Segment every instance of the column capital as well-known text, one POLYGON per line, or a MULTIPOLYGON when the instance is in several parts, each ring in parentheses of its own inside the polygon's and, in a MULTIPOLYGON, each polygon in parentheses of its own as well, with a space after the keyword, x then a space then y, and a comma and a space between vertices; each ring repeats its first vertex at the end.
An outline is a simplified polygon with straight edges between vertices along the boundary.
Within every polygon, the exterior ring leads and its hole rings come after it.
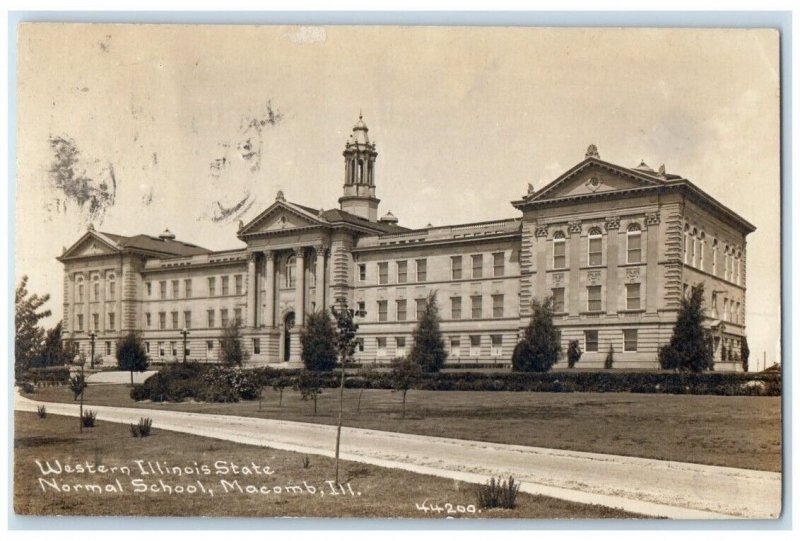
POLYGON ((329 247, 324 244, 318 244, 313 247, 315 251, 317 256, 324 256, 328 249, 328 248, 329 247))
POLYGON ((265 259, 270 260, 274 260, 274 259, 276 252, 274 249, 266 249, 261 251, 261 252, 265 259))
POLYGON ((299 246, 301 247, 296 247, 292 249, 293 253, 296 258, 304 258, 305 256, 306 246, 299 246))
POLYGON ((250 252, 248 252, 248 262, 254 262, 256 261, 258 256, 258 252, 254 251, 250 252))

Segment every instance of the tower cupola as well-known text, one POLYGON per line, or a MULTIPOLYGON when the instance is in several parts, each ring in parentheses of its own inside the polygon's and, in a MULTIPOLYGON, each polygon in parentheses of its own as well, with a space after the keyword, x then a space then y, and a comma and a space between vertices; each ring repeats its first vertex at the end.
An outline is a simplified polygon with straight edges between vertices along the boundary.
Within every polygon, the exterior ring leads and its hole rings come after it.
POLYGON ((375 143, 369 140, 369 130, 365 123, 361 113, 346 143, 343 154, 345 161, 345 178, 343 195, 339 200, 341 210, 357 215, 373 222, 377 222, 377 213, 380 200, 375 197, 375 161, 378 155, 375 143))

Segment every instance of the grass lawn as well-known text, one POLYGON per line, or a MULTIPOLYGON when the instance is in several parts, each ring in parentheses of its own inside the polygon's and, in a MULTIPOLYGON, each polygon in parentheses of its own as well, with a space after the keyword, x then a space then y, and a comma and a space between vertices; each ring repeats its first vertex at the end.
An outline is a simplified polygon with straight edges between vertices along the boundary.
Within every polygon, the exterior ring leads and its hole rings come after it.
MULTIPOLYGON (((445 518, 448 512, 425 512, 418 510, 416 504, 466 506, 476 504, 475 486, 431 476, 343 461, 341 472, 346 494, 332 494, 326 480, 333 480, 334 460, 326 457, 310 456, 307 468, 300 454, 154 429, 149 438, 132 438, 127 425, 99 422, 96 427, 79 434, 76 418, 50 415, 43 420, 33 413, 16 412, 15 419, 14 508, 16 513, 27 515, 69 515, 299 517, 388 517, 445 518), (213 471, 216 461, 226 461, 228 467, 256 464, 264 471, 267 465, 272 474, 226 473, 222 475, 199 473, 141 475, 135 460, 161 465, 196 469, 206 465, 213 471), (130 474, 121 470, 114 472, 43 474, 35 460, 66 464, 86 464, 131 469, 130 474), (57 486, 97 484, 103 487, 103 493, 88 492, 85 488, 72 488, 70 492, 58 492, 47 483, 43 492, 39 478, 57 481, 57 486), (235 486, 224 491, 222 479, 232 484, 236 481, 245 491, 248 485, 271 490, 266 494, 241 494, 235 486), (171 487, 196 487, 194 494, 166 493, 161 483, 171 487), (135 479, 144 479, 147 490, 134 494, 135 479), (305 482, 316 489, 314 495, 307 491, 305 482), (106 488, 108 484, 121 490, 114 493, 106 488), (304 487, 300 493, 285 487, 304 487), (198 479, 207 492, 199 489, 198 479)), ((451 516, 479 518, 626 518, 637 516, 617 509, 568 502, 547 497, 519 494, 516 509, 457 513, 451 516)))
MULTIPOLYGON (((643 394, 625 393, 554 393, 435 391, 409 391, 407 399, 407 418, 400 419, 401 394, 386 390, 365 390, 358 410, 359 390, 345 390, 345 424, 349 426, 436 436, 632 456, 781 472, 781 397, 643 394)), ((222 404, 188 402, 165 404, 133 401, 129 396, 130 387, 126 385, 90 385, 84 398, 91 404, 226 414, 329 424, 336 424, 338 409, 338 389, 325 389, 318 401, 318 414, 313 416, 313 403, 301 401, 298 393, 285 389, 280 408, 278 393, 270 389, 265 395, 260 412, 256 401, 222 404)), ((34 400, 72 402, 74 397, 66 387, 39 388, 30 398, 34 400)))

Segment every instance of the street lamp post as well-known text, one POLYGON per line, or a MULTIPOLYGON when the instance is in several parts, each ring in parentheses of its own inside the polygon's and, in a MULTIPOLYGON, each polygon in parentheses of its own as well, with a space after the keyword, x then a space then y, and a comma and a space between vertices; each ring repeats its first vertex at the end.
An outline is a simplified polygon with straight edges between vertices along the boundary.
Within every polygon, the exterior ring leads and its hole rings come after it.
POLYGON ((187 336, 191 333, 188 329, 184 327, 180 332, 180 333, 183 337, 183 363, 186 364, 187 358, 187 336))

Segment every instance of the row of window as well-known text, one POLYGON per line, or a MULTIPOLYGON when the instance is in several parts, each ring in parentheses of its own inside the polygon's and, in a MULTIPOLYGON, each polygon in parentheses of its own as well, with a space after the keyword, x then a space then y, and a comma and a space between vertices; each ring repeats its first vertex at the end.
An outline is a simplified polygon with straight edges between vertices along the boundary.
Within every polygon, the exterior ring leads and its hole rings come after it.
MULTIPOLYGON (((84 314, 77 314, 76 323, 76 330, 81 333, 85 330, 92 330, 96 331, 100 330, 100 313, 93 313, 90 320, 91 326, 89 329, 85 329, 86 322, 84 319, 84 314)), ((111 331, 116 331, 116 319, 114 311, 106 314, 106 330, 111 331)))
MULTIPOLYGON (((163 300, 170 299, 193 298, 193 280, 189 278, 181 280, 176 279, 169 281, 164 280, 158 282, 159 292, 159 299, 163 300), (183 284, 183 290, 181 293, 181 281, 183 284)), ((233 276, 234 291, 233 295, 242 295, 244 291, 244 284, 243 275, 238 274, 233 276)), ((220 276, 220 295, 227 296, 231 294, 230 287, 231 283, 230 276, 220 276)), ((217 277, 207 277, 207 292, 209 297, 217 296, 217 277)), ((153 296, 153 283, 149 281, 145 282, 146 294, 149 299, 153 296)))
MULTIPOLYGON (((105 285, 105 300, 115 300, 117 295, 116 288, 116 278, 114 273, 110 273, 106 276, 105 285)), ((99 275, 94 275, 91 280, 90 295, 90 301, 101 301, 101 287, 103 287, 99 275)), ((86 285, 83 275, 76 278, 75 302, 84 302, 86 293, 85 289, 86 285)))
MULTIPOLYGON (((588 266, 602 266, 604 260, 603 231, 598 227, 592 227, 588 233, 586 250, 588 266)), ((626 233, 626 262, 633 264, 642 262, 642 233, 641 228, 638 224, 634 223, 628 226, 626 233)), ((552 269, 567 269, 566 235, 561 231, 554 231, 552 239, 552 269)))
MULTIPOLYGON (((625 310, 638 310, 642 309, 641 288, 641 283, 633 283, 631 284, 625 284, 626 298, 625 310)), ((598 312, 602 311, 602 286, 598 285, 586 286, 587 296, 587 301, 586 310, 590 312, 598 312)), ((566 301, 565 294, 565 288, 552 288, 553 308, 554 313, 565 313, 569 311, 566 301)))
MULTIPOLYGON (((158 312, 158 330, 175 329, 180 329, 180 314, 177 310, 169 313, 169 321, 167 318, 167 312, 158 312)), ((226 327, 230 322, 230 313, 228 309, 219 309, 219 322, 221 327, 226 327)), ((207 328, 215 328, 217 323, 216 312, 214 309, 207 309, 207 328)), ((189 329, 193 328, 192 311, 183 311, 183 328, 189 329)), ((240 324, 242 323, 242 308, 233 308, 233 319, 240 324)), ((148 312, 145 315, 145 327, 149 329, 153 328, 154 322, 152 313, 148 312)))
MULTIPOLYGON (((410 275, 410 266, 408 260, 394 261, 393 283, 401 284, 412 282, 427 282, 427 258, 413 260, 414 266, 414 274, 410 275)), ((486 277, 484 271, 484 254, 474 254, 469 257, 470 279, 478 279, 486 277)), ((450 256, 450 279, 454 280, 467 279, 464 265, 465 256, 450 256)), ((505 277, 505 256, 504 252, 492 253, 492 272, 491 277, 505 277)), ((390 283, 390 262, 377 262, 378 282, 381 286, 390 283)), ((367 263, 358 264, 358 282, 367 282, 367 263)))
MULTIPOLYGON (((599 352, 600 336, 600 330, 584 330, 584 345, 583 350, 586 352, 599 352)), ((634 352, 638 351, 638 329, 625 329, 622 331, 623 337, 623 352, 634 352)))
MULTIPOLYGON (((705 233, 685 223, 683 248, 684 264, 706 271, 705 255, 706 237, 705 233)), ((742 285, 742 252, 727 244, 722 247, 722 278, 738 285, 742 285)), ((715 276, 719 276, 718 259, 718 254, 720 250, 719 240, 714 237, 711 241, 711 252, 710 273, 715 276)))
MULTIPOLYGON (((482 335, 469 335, 469 356, 479 356, 481 352, 482 339, 482 335)), ((394 345, 394 356, 399 357, 407 355, 407 341, 406 337, 396 337, 393 339, 394 345)), ((489 335, 491 347, 489 355, 498 356, 502 355, 502 335, 489 335)), ((376 337, 376 357, 384 357, 388 356, 388 350, 389 338, 385 337, 376 337)), ((457 357, 462 355, 461 348, 461 337, 450 337, 449 342, 450 347, 449 354, 452 357, 457 357)), ((364 352, 364 344, 363 339, 359 339, 358 350, 364 352)))
MULTIPOLYGON (((156 351, 159 357, 171 356, 178 357, 178 345, 183 342, 172 341, 166 342, 158 341, 156 351)), ((252 342, 253 354, 261 354, 261 344, 260 338, 253 338, 252 342)), ((214 340, 205 340, 207 357, 214 351, 214 340)), ((188 358, 191 354, 191 342, 185 341, 185 354, 188 358)), ((151 344, 148 340, 145 344, 146 354, 151 355, 151 344)), ((184 355, 183 350, 180 355, 184 355)))
MULTIPOLYGON (((483 295, 470 296, 470 307, 469 318, 474 319, 484 318, 483 295)), ((495 294, 490 296, 492 301, 491 310, 491 318, 504 318, 504 294, 495 294)), ((394 321, 408 321, 408 299, 397 299, 394 304, 394 321)), ((466 319, 462 311, 462 297, 450 297, 450 320, 466 319)), ((389 301, 380 299, 377 303, 377 322, 389 322, 389 301)), ((427 299, 414 299, 415 316, 416 320, 420 319, 424 314, 427 299)), ((362 314, 366 309, 366 303, 360 300, 357 304, 358 309, 362 314)))

